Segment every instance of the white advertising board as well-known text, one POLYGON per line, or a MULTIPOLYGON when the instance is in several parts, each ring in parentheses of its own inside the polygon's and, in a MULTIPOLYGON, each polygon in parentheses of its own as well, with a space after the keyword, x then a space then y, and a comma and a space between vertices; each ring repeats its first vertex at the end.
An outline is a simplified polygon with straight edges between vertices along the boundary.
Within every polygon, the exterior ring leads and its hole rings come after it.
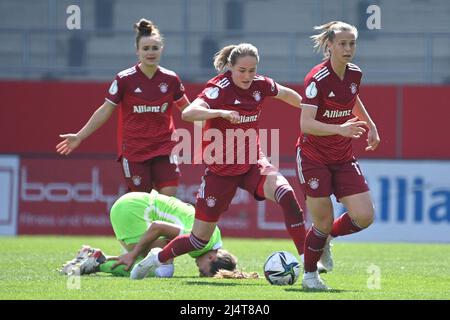
POLYGON ((12 155, 2 155, 0 158, 0 235, 15 235, 17 232, 17 223, 18 201, 18 183, 19 161, 19 157, 12 155))

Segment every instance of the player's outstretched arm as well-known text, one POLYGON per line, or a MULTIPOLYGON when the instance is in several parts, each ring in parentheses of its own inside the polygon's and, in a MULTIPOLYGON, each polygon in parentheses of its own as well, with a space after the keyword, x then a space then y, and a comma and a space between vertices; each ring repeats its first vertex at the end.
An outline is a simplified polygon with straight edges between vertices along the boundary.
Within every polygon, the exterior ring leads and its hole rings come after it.
POLYGON ((133 250, 119 257, 111 257, 107 260, 117 260, 117 262, 111 267, 114 268, 117 266, 122 264, 127 266, 123 270, 129 270, 129 269, 140 255, 145 255, 150 248, 153 242, 160 237, 165 237, 169 239, 172 239, 179 235, 181 231, 177 225, 161 221, 154 221, 147 230, 140 240, 136 245, 133 250))
POLYGON ((69 154, 80 145, 81 142, 95 131, 105 123, 109 118, 114 111, 115 107, 111 102, 105 101, 102 106, 97 109, 82 129, 78 133, 74 134, 61 134, 60 137, 64 139, 64 140, 57 144, 56 149, 57 152, 62 155, 67 155, 69 154))
POLYGON ((278 99, 279 99, 295 107, 300 108, 301 108, 301 104, 302 98, 296 91, 292 89, 278 84, 278 92, 277 96, 274 97, 278 99))

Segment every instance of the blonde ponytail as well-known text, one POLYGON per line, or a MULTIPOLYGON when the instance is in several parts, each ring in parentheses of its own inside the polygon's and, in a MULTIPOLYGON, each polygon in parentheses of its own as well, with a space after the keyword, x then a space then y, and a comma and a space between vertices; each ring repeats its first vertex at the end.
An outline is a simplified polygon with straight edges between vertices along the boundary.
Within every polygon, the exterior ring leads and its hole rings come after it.
POLYGON ((229 58, 231 51, 238 45, 228 45, 215 54, 214 59, 214 66, 216 70, 220 73, 224 71, 226 69, 228 61, 228 56, 229 58))
POLYGON ((328 48, 328 41, 332 42, 335 37, 337 32, 346 31, 355 33, 355 40, 358 36, 358 32, 355 26, 346 23, 341 21, 332 21, 325 24, 319 26, 315 26, 314 29, 319 31, 320 33, 310 37, 314 43, 314 47, 318 52, 323 50, 324 59, 328 59, 330 56, 330 52, 328 48))
POLYGON ((223 279, 259 279, 259 276, 257 272, 253 272, 247 273, 242 271, 236 270, 231 271, 229 270, 221 269, 217 271, 217 272, 214 276, 214 278, 223 279))

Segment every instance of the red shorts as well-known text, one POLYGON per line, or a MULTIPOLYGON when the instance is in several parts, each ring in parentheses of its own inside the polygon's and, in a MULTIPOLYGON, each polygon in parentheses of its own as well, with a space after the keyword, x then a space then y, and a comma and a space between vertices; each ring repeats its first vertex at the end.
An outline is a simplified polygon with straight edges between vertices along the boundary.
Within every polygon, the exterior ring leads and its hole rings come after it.
POLYGON ((123 174, 128 187, 129 191, 134 191, 149 192, 154 188, 159 191, 162 187, 173 186, 178 186, 180 176, 180 172, 176 160, 170 156, 159 156, 143 162, 132 162, 122 156, 120 159, 123 174))
POLYGON ((235 176, 220 176, 213 173, 207 168, 205 174, 202 178, 202 182, 197 197, 195 218, 207 222, 217 222, 221 214, 227 210, 236 192, 238 187, 247 191, 254 196, 256 200, 260 201, 265 200, 264 189, 263 189, 266 176, 263 172, 272 171, 277 171, 268 161, 258 161, 258 164, 253 164, 247 173, 235 176))
POLYGON ((343 197, 364 192, 369 191, 369 188, 356 159, 346 162, 330 165, 326 165, 312 160, 302 155, 300 148, 297 148, 297 176, 302 190, 304 194, 310 197, 328 197, 333 193, 338 201, 343 197))

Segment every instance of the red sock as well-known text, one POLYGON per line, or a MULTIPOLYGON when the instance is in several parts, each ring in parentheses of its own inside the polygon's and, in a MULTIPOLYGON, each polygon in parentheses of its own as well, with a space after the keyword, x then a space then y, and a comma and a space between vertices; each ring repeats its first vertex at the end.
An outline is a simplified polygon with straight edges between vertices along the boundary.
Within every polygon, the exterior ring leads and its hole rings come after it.
POLYGON ((330 235, 334 237, 341 236, 358 232, 364 229, 356 224, 350 217, 347 212, 343 213, 339 218, 334 221, 330 235))
POLYGON ((317 229, 313 226, 309 230, 306 236, 305 245, 304 264, 304 268, 305 272, 313 272, 317 270, 317 263, 321 256, 323 251, 323 249, 327 240, 328 235, 323 233, 317 229))
POLYGON ((302 255, 304 252, 304 248, 306 233, 304 224, 304 220, 303 213, 299 206, 293 190, 290 185, 281 185, 276 189, 275 194, 275 198, 278 203, 282 208, 284 216, 284 220, 287 230, 289 234, 293 240, 296 247, 299 255, 302 255))
POLYGON ((202 249, 206 246, 209 240, 204 240, 200 239, 191 233, 190 234, 186 234, 178 236, 168 243, 158 255, 158 259, 162 264, 168 260, 189 252, 202 249))

